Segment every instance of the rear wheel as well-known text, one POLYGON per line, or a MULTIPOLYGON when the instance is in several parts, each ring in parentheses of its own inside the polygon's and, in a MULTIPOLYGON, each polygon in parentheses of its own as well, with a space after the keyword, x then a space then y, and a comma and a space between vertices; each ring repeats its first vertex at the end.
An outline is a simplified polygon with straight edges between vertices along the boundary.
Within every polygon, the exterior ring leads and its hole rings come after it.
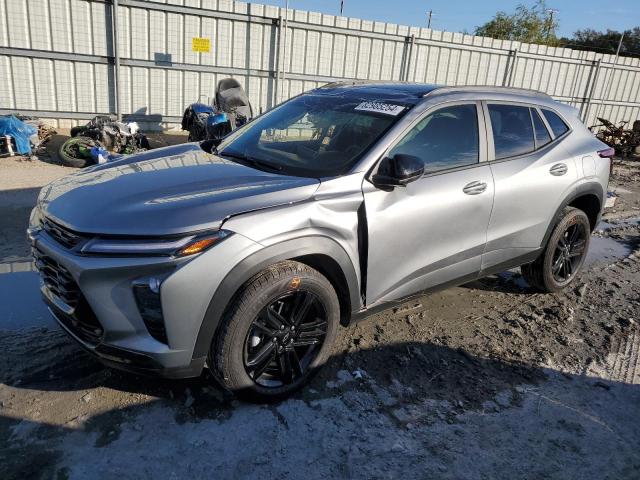
POLYGON ((209 358, 209 363, 218 379, 227 389, 248 400, 267 401, 281 399, 303 386, 326 361, 337 332, 339 320, 339 304, 336 293, 328 280, 317 271, 301 263, 288 261, 273 265, 249 281, 238 294, 225 315, 221 328, 212 345, 209 358))
POLYGON ((554 229, 545 248, 539 257, 533 263, 521 266, 521 270, 525 280, 533 287, 544 292, 557 292, 572 283, 583 266, 590 240, 590 221, 584 212, 576 208, 568 207, 563 211, 563 216, 554 229))
POLYGON ((59 155, 61 160, 64 165, 76 168, 82 168, 95 163, 91 155, 92 148, 102 146, 99 142, 88 137, 78 136, 69 139, 63 143, 59 150, 59 155))

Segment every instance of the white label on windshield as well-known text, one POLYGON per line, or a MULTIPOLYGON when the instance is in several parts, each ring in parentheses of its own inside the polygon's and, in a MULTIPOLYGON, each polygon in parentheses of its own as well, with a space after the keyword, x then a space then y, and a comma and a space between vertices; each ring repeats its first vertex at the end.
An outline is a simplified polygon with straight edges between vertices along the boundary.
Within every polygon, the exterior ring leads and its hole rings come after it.
POLYGON ((363 102, 356 107, 355 106, 355 110, 362 111, 367 111, 386 114, 389 115, 396 116, 404 110, 405 106, 384 103, 373 101, 368 102, 363 102))

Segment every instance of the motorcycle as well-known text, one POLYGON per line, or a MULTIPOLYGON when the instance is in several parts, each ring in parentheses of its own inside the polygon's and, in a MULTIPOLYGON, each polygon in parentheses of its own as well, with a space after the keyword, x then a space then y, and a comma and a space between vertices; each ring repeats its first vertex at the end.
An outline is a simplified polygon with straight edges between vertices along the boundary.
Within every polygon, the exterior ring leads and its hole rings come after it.
POLYGON ((117 154, 130 154, 150 149, 147 137, 138 131, 139 127, 135 122, 125 124, 117 121, 110 116, 95 116, 87 125, 71 128, 71 138, 60 147, 59 154, 63 164, 71 167, 80 168, 96 163, 97 159, 93 153, 97 151, 105 151, 117 154))
POLYGON ((232 78, 225 78, 218 83, 214 104, 194 103, 188 106, 183 115, 182 124, 182 129, 189 132, 189 142, 207 140, 219 140, 235 129, 247 123, 253 116, 253 110, 248 97, 246 93, 238 81, 232 78))
POLYGON ((217 111, 212 107, 208 105, 200 103, 193 103, 185 110, 182 121, 182 130, 189 131, 188 140, 190 142, 201 141, 207 139, 219 139, 231 132, 232 128, 226 113, 217 111))

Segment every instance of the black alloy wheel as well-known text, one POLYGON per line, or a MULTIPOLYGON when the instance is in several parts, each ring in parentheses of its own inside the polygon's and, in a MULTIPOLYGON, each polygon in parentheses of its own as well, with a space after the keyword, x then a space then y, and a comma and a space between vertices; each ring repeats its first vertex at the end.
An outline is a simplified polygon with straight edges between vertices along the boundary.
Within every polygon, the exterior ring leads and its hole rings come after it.
POLYGON ((239 397, 252 401, 265 402, 278 401, 290 395, 309 381, 329 359, 338 331, 341 315, 340 301, 332 284, 323 274, 311 267, 296 261, 282 261, 268 267, 247 281, 235 295, 227 308, 218 331, 213 339, 209 353, 208 364, 215 379, 226 389, 239 397))
POLYGON ((581 264, 586 251, 587 238, 589 234, 584 224, 576 223, 568 227, 558 241, 552 259, 552 273, 555 280, 559 283, 566 283, 576 273, 577 267, 581 264))
POLYGON ((310 291, 298 290, 280 296, 266 306, 253 321, 246 337, 244 347, 244 363, 247 374, 259 385, 269 388, 278 387, 291 384, 304 376, 318 354, 327 332, 327 315, 317 296, 310 291))
POLYGON ((573 207, 566 207, 561 213, 543 250, 535 261, 521 266, 522 275, 532 288, 545 292, 558 292, 573 282, 584 265, 588 250, 593 226, 584 211, 573 207))

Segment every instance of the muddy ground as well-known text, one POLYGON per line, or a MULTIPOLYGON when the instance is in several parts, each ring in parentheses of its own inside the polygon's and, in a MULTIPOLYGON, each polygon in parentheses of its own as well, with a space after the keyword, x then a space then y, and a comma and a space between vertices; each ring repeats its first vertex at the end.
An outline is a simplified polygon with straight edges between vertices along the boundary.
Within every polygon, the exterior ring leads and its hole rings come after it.
POLYGON ((38 186, 66 172, 54 165, 24 164, 0 159, 0 404, 0 478, 295 478, 598 479, 640 479, 640 223, 640 162, 618 163, 610 186, 616 200, 593 236, 589 264, 573 287, 558 295, 533 293, 516 270, 406 302, 341 331, 332 359, 307 389, 281 404, 262 406, 241 403, 221 391, 206 377, 185 381, 153 380, 108 370, 84 353, 52 323, 37 296, 37 274, 31 270, 23 232, 38 186), (7 181, 14 174, 23 180, 7 181))

